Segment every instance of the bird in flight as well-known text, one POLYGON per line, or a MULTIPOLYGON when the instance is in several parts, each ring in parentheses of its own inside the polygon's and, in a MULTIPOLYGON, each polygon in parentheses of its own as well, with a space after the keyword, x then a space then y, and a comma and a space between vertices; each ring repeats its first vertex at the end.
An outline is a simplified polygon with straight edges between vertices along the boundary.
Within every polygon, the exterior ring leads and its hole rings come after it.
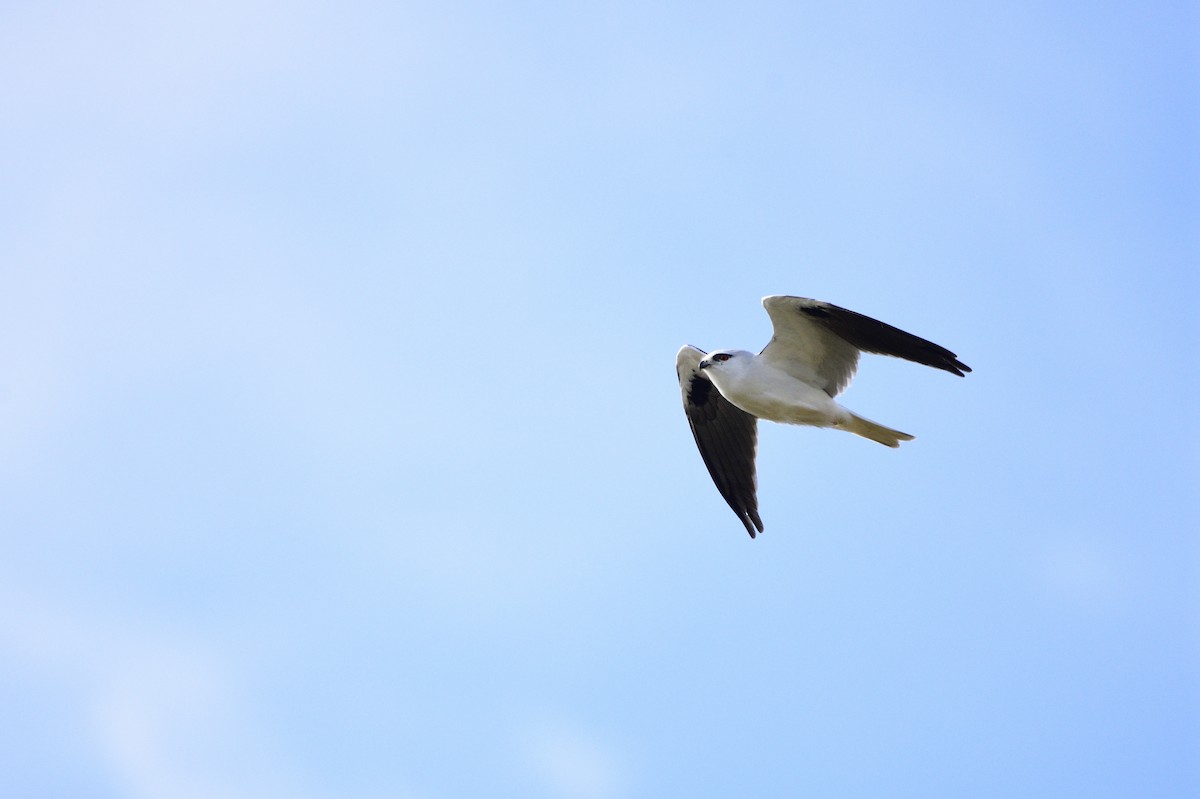
POLYGON ((743 350, 719 350, 709 354, 687 344, 677 353, 677 371, 686 415, 703 460, 719 492, 744 525, 751 538, 764 529, 757 507, 755 462, 758 419, 845 430, 894 448, 914 437, 871 421, 844 408, 833 399, 851 382, 861 352, 894 356, 963 376, 972 370, 948 349, 861 314, 822 301, 792 296, 767 296, 762 301, 774 328, 773 338, 757 356, 743 350))

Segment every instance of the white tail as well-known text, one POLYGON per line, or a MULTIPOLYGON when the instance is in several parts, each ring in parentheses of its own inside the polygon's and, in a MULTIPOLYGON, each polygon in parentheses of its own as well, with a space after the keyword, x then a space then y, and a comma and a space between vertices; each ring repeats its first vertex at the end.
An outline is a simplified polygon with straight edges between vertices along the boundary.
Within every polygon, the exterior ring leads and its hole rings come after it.
POLYGON ((894 448, 898 447, 900 442, 913 440, 914 436, 886 427, 851 413, 850 423, 845 425, 843 429, 887 446, 894 448))

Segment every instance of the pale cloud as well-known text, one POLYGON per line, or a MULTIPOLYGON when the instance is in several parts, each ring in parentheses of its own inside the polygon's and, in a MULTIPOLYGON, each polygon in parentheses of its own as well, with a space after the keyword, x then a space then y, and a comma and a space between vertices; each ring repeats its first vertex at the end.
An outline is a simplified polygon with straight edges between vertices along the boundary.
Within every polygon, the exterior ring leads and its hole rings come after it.
MULTIPOLYGON (((325 799, 326 794, 308 789, 301 768, 277 748, 277 737, 256 713, 251 688, 243 677, 245 667, 218 642, 130 623, 91 608, 55 606, 30 593, 10 588, 0 594, 0 654, 59 691, 76 698, 78 740, 70 745, 94 751, 121 795, 136 799, 325 799)), ((411 799, 415 794, 400 790, 372 793, 368 799, 411 799)))
POLYGON ((39 121, 43 113, 61 113, 62 103, 68 102, 74 113, 89 113, 93 122, 103 119, 122 124, 156 122, 160 131, 186 131, 180 112, 193 120, 213 117, 201 104, 232 85, 252 85, 261 78, 284 74, 301 59, 306 40, 314 30, 311 11, 302 5, 289 7, 269 0, 241 4, 162 4, 135 2, 106 7, 79 4, 65 10, 59 5, 23 9, 23 13, 7 15, 0 63, 18 71, 5 71, 11 78, 0 83, 18 107, 39 121))
POLYGON ((1036 578, 1044 590, 1057 602, 1093 610, 1109 609, 1122 604, 1130 594, 1133 566, 1106 536, 1078 531, 1047 532, 1033 560, 1036 578))
POLYGON ((560 720, 545 720, 527 727, 519 737, 520 752, 527 767, 549 791, 550 795, 573 799, 597 799, 622 795, 623 771, 617 756, 610 747, 579 726, 560 720))

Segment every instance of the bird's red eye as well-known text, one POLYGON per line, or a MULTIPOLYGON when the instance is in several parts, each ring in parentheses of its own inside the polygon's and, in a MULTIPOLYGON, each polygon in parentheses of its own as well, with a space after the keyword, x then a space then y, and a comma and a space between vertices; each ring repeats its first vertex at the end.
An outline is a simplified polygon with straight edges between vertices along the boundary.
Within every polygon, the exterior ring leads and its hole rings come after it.
POLYGON ((719 362, 723 362, 727 360, 731 357, 729 354, 723 353, 718 353, 713 356, 713 360, 719 362))

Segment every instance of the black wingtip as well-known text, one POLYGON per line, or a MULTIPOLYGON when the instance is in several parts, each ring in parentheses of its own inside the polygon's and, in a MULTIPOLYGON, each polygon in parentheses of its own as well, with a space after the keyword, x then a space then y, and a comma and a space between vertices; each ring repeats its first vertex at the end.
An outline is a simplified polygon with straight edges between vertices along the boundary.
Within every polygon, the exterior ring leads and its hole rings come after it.
POLYGON ((750 511, 745 511, 739 515, 751 539, 755 539, 757 534, 763 532, 764 528, 762 521, 756 512, 750 511))
POLYGON ((970 373, 972 369, 957 358, 956 354, 930 341, 913 336, 912 338, 918 346, 899 356, 911 361, 943 370, 960 377, 964 377, 966 373, 970 373))
POLYGON ((955 353, 937 344, 862 314, 826 302, 815 305, 803 305, 798 307, 799 312, 817 320, 828 329, 862 351, 898 357, 952 373, 961 377, 973 370, 960 361, 955 353))

